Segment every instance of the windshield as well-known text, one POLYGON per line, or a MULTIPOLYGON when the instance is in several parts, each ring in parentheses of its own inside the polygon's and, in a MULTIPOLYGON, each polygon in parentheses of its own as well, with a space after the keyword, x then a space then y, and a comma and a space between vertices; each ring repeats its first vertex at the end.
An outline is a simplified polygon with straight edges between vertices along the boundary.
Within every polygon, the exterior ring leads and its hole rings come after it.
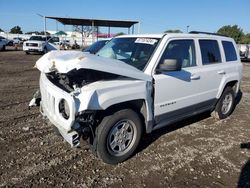
POLYGON ((115 59, 122 61, 130 65, 135 67, 140 70, 144 69, 148 61, 152 55, 159 41, 159 39, 151 38, 114 38, 102 48, 101 49, 97 54, 99 56, 115 59))
POLYGON ((29 40, 42 41, 46 40, 42 37, 40 36, 39 36, 31 36, 29 40))

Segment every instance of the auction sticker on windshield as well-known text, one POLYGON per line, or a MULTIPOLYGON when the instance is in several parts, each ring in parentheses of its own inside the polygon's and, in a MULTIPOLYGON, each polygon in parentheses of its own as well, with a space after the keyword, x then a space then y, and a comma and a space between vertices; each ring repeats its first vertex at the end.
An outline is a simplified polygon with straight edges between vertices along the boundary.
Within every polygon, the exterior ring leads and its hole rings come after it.
POLYGON ((136 43, 140 43, 153 45, 158 41, 156 39, 146 38, 137 38, 135 42, 136 43))

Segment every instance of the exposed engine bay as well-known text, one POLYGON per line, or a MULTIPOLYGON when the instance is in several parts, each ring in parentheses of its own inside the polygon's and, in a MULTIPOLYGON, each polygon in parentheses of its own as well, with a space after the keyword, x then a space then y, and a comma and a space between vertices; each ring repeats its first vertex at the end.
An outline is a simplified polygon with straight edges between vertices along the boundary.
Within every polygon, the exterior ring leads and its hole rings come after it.
POLYGON ((56 71, 51 72, 46 74, 47 78, 54 84, 60 88, 66 91, 66 92, 70 92, 74 91, 75 88, 80 88, 87 84, 102 80, 111 80, 121 76, 120 75, 104 72, 88 69, 74 69, 66 73, 60 73, 56 71))

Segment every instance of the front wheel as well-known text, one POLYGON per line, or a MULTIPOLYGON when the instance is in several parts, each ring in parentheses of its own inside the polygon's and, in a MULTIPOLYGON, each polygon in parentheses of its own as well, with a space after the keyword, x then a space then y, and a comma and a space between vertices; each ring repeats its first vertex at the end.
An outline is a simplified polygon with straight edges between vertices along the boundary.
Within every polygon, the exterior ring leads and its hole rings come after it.
POLYGON ((106 163, 112 164, 116 164, 124 161, 131 156, 137 147, 139 143, 141 137, 142 131, 142 126, 141 121, 137 113, 130 109, 124 109, 116 112, 103 118, 103 119, 99 126, 97 127, 96 134, 93 145, 95 148, 98 157, 102 159, 106 163))
POLYGON ((226 87, 224 91, 217 104, 216 105, 214 112, 211 114, 217 119, 224 119, 229 116, 232 112, 235 106, 235 95, 233 89, 230 87, 226 87))
POLYGON ((48 52, 47 48, 45 47, 42 53, 45 54, 48 52))

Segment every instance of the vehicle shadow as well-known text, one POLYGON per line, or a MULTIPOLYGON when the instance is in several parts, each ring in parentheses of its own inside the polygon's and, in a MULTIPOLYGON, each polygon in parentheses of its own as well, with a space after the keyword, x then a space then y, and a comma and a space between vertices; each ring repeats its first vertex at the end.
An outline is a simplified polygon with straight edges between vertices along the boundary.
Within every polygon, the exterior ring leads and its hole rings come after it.
MULTIPOLYGON (((145 149, 158 139, 161 137, 161 136, 179 129, 189 125, 200 121, 207 118, 211 117, 211 112, 205 112, 195 116, 185 119, 181 121, 156 130, 149 134, 145 134, 142 138, 140 143, 137 149, 136 153, 139 153, 145 149)), ((242 98, 243 94, 241 90, 239 90, 235 100, 235 107, 233 110, 235 109, 240 102, 242 98)))
POLYGON ((236 103, 235 107, 239 104, 242 98, 243 94, 241 90, 240 89, 235 99, 235 103, 236 103))
POLYGON ((142 139, 138 148, 137 153, 141 152, 163 135, 167 134, 191 124, 198 122, 211 116, 209 111, 204 113, 200 114, 193 117, 188 118, 179 122, 172 124, 171 124, 167 126, 154 131, 153 132, 149 134, 145 134, 145 135, 142 139))
MULTIPOLYGON (((250 158, 249 158, 246 164, 242 167, 241 172, 238 183, 238 188, 249 188, 250 186, 250 158)), ((243 149, 249 149, 250 151, 250 142, 246 143, 241 143, 240 148, 243 149)))

